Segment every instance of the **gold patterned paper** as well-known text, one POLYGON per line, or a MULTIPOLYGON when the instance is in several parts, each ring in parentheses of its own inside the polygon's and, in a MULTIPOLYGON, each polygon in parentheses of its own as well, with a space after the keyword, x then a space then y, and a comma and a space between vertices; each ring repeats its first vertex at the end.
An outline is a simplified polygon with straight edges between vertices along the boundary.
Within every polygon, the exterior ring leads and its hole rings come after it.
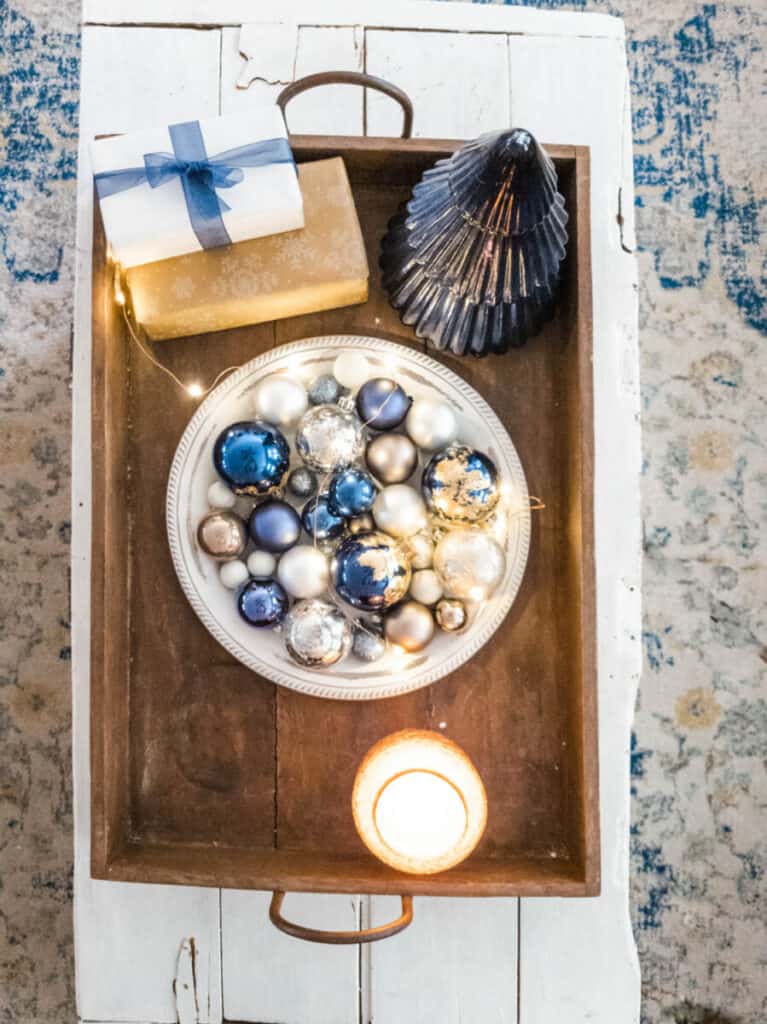
POLYGON ((237 327, 364 302, 368 295, 368 265, 360 226, 343 160, 339 157, 299 165, 298 170, 304 202, 305 228, 131 268, 126 275, 135 317, 153 341, 237 327))

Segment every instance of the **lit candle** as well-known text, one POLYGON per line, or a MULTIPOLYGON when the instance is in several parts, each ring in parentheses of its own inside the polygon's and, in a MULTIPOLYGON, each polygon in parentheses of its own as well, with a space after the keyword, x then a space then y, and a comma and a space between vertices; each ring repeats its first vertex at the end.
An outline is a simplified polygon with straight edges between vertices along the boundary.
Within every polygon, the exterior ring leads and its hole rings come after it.
POLYGON ((487 813, 486 794, 481 780, 473 764, 461 748, 438 733, 418 730, 405 730, 382 739, 368 752, 357 773, 352 798, 355 825, 364 843, 375 856, 396 869, 410 873, 429 874, 445 870, 463 861, 476 846, 484 831, 487 813))

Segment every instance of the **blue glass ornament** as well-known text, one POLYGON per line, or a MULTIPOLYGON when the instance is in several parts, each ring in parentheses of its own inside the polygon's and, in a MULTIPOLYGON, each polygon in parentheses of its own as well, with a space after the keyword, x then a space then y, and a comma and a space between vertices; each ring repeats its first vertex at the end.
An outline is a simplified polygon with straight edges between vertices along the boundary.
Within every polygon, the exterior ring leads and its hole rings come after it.
POLYGON ((341 514, 331 510, 327 494, 321 494, 310 500, 304 507, 302 513, 302 520, 303 528, 313 541, 321 541, 338 538, 342 535, 346 527, 345 519, 341 514))
POLYGON ((464 445, 451 445, 434 455, 423 471, 422 492, 428 508, 436 516, 447 521, 461 523, 477 523, 486 518, 494 509, 500 498, 497 469, 492 460, 483 453, 464 445))
POLYGON ((235 423, 224 429, 219 435, 214 445, 213 459, 216 470, 237 494, 261 495, 272 491, 280 486, 289 466, 290 452, 288 442, 279 429, 261 421, 254 420, 235 423))
POLYGON ((336 590, 339 596, 355 608, 365 611, 379 611, 391 607, 406 596, 411 578, 411 570, 409 561, 401 545, 394 539, 378 531, 350 535, 341 544, 336 553, 333 565, 333 577, 336 590))
POLYGON ((301 522, 298 514, 292 506, 283 500, 271 498, 254 507, 249 520, 249 533, 258 549, 274 553, 280 553, 292 547, 299 539, 301 528, 301 522))
POLYGON ((360 469, 349 467, 335 473, 330 483, 328 491, 328 505, 331 511, 344 517, 352 517, 360 515, 370 510, 377 494, 377 488, 370 474, 360 469))
POLYGON ((389 430, 400 424, 404 419, 412 403, 412 399, 406 395, 401 386, 389 378, 375 378, 363 384, 358 393, 356 403, 357 412, 362 422, 376 430, 389 430))
POLYGON ((338 380, 331 374, 323 374, 312 381, 308 390, 308 394, 309 400, 312 405, 317 405, 336 402, 342 393, 343 389, 338 380))
POLYGON ((289 604, 288 594, 276 580, 252 580, 243 587, 238 597, 237 602, 238 610, 243 619, 251 625, 258 627, 264 627, 273 626, 281 622, 288 610, 289 604))

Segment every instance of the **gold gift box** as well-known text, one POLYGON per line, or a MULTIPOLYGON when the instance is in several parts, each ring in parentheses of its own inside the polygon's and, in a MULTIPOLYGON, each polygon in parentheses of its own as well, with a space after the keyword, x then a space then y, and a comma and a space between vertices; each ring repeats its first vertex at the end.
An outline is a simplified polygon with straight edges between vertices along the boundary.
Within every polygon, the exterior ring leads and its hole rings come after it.
POLYGON ((361 303, 367 300, 369 270, 360 226, 343 160, 339 157, 299 165, 298 172, 304 202, 305 228, 130 268, 125 274, 134 315, 152 341, 216 331, 361 303))

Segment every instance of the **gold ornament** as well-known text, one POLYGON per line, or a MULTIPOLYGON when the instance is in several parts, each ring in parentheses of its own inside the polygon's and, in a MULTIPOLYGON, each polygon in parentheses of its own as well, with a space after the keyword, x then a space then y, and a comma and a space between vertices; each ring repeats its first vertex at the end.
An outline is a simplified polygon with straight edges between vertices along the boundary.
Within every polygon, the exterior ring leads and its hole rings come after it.
POLYGON ((247 542, 247 528, 239 516, 228 510, 217 509, 210 512, 198 523, 197 538, 200 548, 216 560, 229 561, 236 559, 244 552, 247 542))
POLYGON ((409 478, 417 465, 418 455, 416 447, 406 435, 393 433, 384 433, 375 437, 368 443, 365 457, 368 468, 378 480, 385 484, 394 484, 401 483, 409 478))
POLYGON ((467 619, 467 612, 463 602, 457 599, 444 598, 437 603, 435 610, 435 618, 438 626, 443 630, 447 632, 455 632, 459 631, 466 625, 467 619))
POLYGON ((369 532, 375 530, 375 525, 372 517, 369 513, 365 513, 351 519, 348 524, 348 529, 351 534, 355 534, 363 532, 369 532))
POLYGON ((397 645, 409 653, 417 652, 426 647, 433 637, 434 629, 434 622, 431 612, 427 607, 415 600, 408 600, 399 604, 388 613, 384 622, 385 637, 392 643, 397 645))

